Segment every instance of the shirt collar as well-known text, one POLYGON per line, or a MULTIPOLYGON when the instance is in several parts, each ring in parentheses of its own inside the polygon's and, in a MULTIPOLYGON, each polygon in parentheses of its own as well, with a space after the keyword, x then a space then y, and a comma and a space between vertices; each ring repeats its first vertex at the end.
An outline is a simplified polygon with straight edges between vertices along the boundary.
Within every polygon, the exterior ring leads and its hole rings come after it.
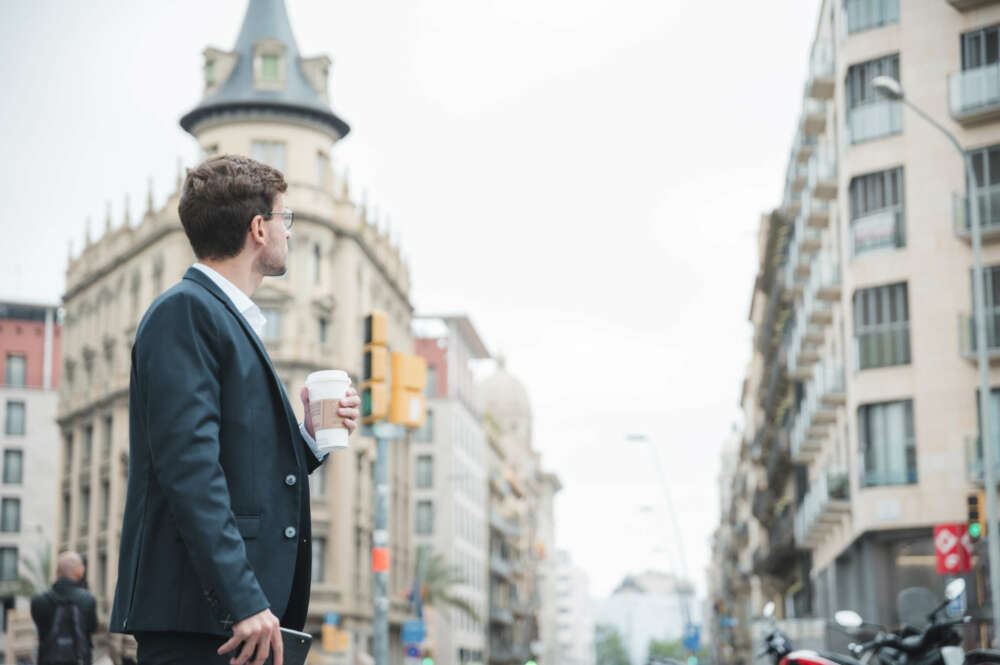
POLYGON ((218 286, 247 321, 259 336, 263 330, 266 320, 260 309, 246 294, 225 277, 210 267, 197 261, 193 266, 207 276, 218 286))

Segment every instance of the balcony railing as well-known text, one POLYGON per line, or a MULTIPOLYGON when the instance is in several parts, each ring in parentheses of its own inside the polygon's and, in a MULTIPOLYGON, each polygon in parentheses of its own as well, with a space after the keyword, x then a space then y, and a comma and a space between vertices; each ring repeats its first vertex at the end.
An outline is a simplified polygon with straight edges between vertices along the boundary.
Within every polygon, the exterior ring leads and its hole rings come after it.
POLYGON ((807 225, 805 216, 800 214, 796 218, 794 223, 792 243, 799 247, 801 253, 815 252, 821 246, 822 238, 820 231, 807 225))
POLYGON ((855 144, 899 133, 902 131, 902 107, 900 102, 889 100, 880 100, 855 107, 848 111, 847 133, 850 143, 855 144))
POLYGON ((828 157, 821 157, 818 153, 809 163, 808 185, 812 198, 827 201, 836 199, 838 186, 837 177, 837 167, 836 160, 828 157))
POLYGON ((896 365, 904 365, 910 363, 911 357, 909 321, 898 321, 890 323, 881 324, 879 328, 855 334, 855 350, 859 370, 896 365))
POLYGON ((897 248, 905 246, 905 227, 903 210, 899 207, 894 207, 881 210, 851 220, 851 231, 852 255, 856 256, 872 250, 884 248, 897 248))
POLYGON ((823 134, 826 128, 827 116, 827 105, 825 101, 811 98, 804 99, 803 108, 802 129, 805 134, 812 136, 818 136, 823 134))
POLYGON ((814 153, 818 142, 817 136, 808 135, 800 130, 796 135, 793 145, 792 152, 794 157, 794 161, 801 163, 807 163, 814 153))
MULTIPOLYGON (((819 252, 813 257, 809 280, 805 290, 807 299, 812 298, 822 301, 837 302, 841 297, 841 274, 839 257, 831 250, 819 252)), ((823 324, 830 321, 822 321, 823 324)))
POLYGON ((832 99, 835 88, 835 80, 834 59, 832 45, 826 41, 814 45, 810 60, 810 72, 806 87, 806 95, 815 99, 826 100, 832 99))
POLYGON ((809 168, 808 164, 794 162, 790 165, 789 180, 789 185, 791 190, 795 192, 800 192, 804 190, 809 178, 809 168))
POLYGON ((809 197, 806 201, 804 208, 803 214, 809 227, 819 229, 824 229, 829 226, 830 216, 830 206, 828 201, 819 198, 809 197))
MULTIPOLYGON (((979 221, 983 242, 994 241, 1000 239, 1000 185, 992 185, 987 187, 978 187, 977 192, 977 198, 979 202, 979 221)), ((953 194, 953 217, 955 235, 971 243, 971 219, 967 196, 963 194, 953 194)))
POLYGON ((850 34, 899 22, 899 0, 846 0, 845 4, 846 26, 846 32, 850 34))
POLYGON ((498 623, 509 624, 513 623, 513 615, 510 609, 491 603, 490 608, 490 620, 498 623))
POLYGON ((839 523, 843 516, 850 513, 849 478, 846 470, 833 467, 822 470, 810 486, 796 516, 796 541, 800 546, 811 547, 818 543, 834 524, 839 523))
MULTIPOLYGON (((991 362, 1000 356, 1000 305, 985 308, 986 350, 991 362)), ((960 354, 967 359, 974 360, 978 351, 975 318, 969 314, 959 314, 959 323, 960 354)))
POLYGON ((949 104, 952 117, 962 124, 973 124, 985 121, 1000 115, 1000 62, 952 74, 949 78, 949 104))
POLYGON ((786 194, 782 207, 783 212, 789 217, 795 217, 801 212, 802 206, 802 196, 801 192, 794 192, 789 188, 786 194))
POLYGON ((492 572, 509 580, 512 575, 512 568, 509 562, 497 555, 492 555, 490 558, 490 568, 492 572))

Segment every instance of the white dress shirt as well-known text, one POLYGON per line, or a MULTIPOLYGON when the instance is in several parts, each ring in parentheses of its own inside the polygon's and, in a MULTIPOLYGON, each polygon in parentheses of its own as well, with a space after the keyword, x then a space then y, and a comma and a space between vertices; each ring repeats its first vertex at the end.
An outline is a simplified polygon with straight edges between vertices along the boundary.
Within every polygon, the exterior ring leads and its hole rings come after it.
MULTIPOLYGON (((207 276, 219 287, 245 319, 258 337, 260 337, 266 324, 266 318, 259 307, 240 289, 225 277, 210 267, 197 261, 193 266, 207 276)), ((317 459, 321 461, 326 457, 328 453, 320 453, 314 438, 310 436, 303 423, 299 423, 300 432, 317 459)))

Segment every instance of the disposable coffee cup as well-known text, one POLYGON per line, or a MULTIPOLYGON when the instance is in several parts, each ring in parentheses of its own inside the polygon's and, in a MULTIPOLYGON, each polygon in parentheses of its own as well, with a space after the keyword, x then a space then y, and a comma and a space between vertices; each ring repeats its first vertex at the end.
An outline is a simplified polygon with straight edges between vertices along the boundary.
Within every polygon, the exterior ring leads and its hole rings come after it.
POLYGON ((325 370, 311 373, 307 376, 306 385, 309 392, 310 408, 317 446, 319 450, 324 452, 348 447, 348 431, 338 413, 340 406, 340 400, 344 398, 351 382, 347 372, 339 370, 325 370))

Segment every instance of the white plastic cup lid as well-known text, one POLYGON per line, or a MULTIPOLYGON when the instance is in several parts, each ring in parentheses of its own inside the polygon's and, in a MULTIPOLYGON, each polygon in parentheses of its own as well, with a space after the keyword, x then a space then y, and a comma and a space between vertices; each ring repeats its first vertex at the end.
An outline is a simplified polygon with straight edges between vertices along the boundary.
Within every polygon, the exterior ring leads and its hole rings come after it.
POLYGON ((312 372, 307 377, 306 384, 325 382, 331 381, 337 381, 350 383, 350 378, 346 371, 340 370, 324 370, 322 371, 312 372))

